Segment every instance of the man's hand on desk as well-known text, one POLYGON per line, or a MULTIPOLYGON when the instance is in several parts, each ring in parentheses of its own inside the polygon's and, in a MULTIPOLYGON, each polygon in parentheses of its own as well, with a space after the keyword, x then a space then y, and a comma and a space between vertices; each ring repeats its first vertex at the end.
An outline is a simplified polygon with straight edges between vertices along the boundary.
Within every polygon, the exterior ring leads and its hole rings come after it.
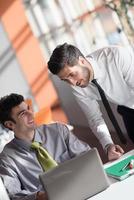
POLYGON ((107 153, 109 161, 115 160, 119 158, 123 155, 124 151, 119 145, 111 144, 109 144, 107 148, 107 153))
POLYGON ((41 191, 37 192, 36 200, 48 200, 47 194, 44 192, 41 191))

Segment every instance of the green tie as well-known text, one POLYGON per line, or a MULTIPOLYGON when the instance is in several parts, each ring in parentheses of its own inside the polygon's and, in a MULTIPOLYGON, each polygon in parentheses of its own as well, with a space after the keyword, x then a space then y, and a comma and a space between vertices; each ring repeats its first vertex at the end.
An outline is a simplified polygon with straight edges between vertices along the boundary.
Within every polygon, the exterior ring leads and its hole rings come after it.
POLYGON ((43 171, 47 171, 57 166, 58 164, 56 162, 48 153, 40 144, 41 143, 36 142, 32 142, 31 148, 36 150, 37 154, 37 157, 39 162, 42 167, 43 171))

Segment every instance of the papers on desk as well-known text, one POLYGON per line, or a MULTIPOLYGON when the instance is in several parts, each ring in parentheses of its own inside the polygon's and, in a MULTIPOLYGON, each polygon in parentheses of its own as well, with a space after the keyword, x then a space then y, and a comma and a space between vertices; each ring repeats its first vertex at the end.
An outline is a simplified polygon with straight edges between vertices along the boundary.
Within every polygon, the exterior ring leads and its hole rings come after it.
POLYGON ((123 180, 129 176, 133 174, 134 174, 134 168, 132 169, 128 168, 130 167, 123 167, 128 165, 127 164, 131 162, 131 160, 134 160, 134 155, 130 155, 132 156, 129 156, 122 160, 110 166, 105 168, 105 170, 109 177, 110 176, 114 178, 119 180, 123 180))

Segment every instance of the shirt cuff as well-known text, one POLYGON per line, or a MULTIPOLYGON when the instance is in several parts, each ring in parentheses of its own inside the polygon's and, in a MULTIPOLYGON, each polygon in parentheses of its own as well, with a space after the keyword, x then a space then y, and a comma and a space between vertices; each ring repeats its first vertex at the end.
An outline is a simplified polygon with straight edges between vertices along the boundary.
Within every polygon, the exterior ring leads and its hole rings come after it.
POLYGON ((110 137, 103 137, 100 141, 101 144, 104 150, 105 150, 105 147, 110 144, 113 144, 112 138, 110 137))

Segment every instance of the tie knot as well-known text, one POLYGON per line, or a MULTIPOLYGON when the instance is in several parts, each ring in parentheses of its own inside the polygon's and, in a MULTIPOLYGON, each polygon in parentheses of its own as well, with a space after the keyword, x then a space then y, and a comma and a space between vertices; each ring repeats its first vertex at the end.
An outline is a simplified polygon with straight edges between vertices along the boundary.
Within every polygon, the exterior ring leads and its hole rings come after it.
POLYGON ((101 94, 103 92, 104 93, 103 89, 102 88, 98 83, 96 79, 93 79, 92 82, 98 89, 101 94))
POLYGON ((40 147, 40 143, 38 142, 32 142, 31 147, 31 148, 36 149, 38 149, 40 147))
POLYGON ((97 83, 96 79, 93 79, 91 82, 95 84, 97 83))

